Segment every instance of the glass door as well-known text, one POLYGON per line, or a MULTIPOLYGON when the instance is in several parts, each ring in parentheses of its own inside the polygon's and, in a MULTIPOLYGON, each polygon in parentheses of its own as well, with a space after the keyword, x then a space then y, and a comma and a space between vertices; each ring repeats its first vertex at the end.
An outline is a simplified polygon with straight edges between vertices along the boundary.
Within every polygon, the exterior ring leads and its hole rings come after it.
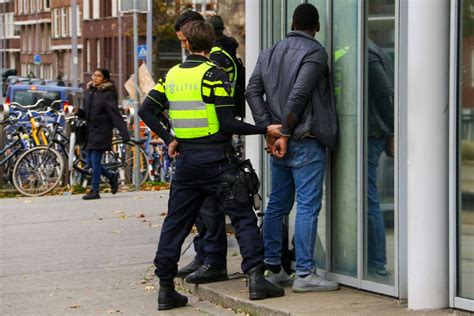
POLYGON ((361 135, 360 131, 362 86, 361 57, 361 26, 360 15, 362 2, 358 0, 332 0, 332 73, 335 87, 336 105, 339 123, 339 136, 337 148, 331 155, 331 188, 330 255, 330 277, 344 284, 358 287, 358 226, 361 181, 360 152, 361 135))
POLYGON ((364 200, 363 275, 362 279, 369 282, 362 283, 363 287, 394 295, 393 287, 395 283, 396 271, 395 266, 397 250, 396 246, 397 234, 395 228, 397 220, 397 215, 395 205, 395 134, 395 76, 396 50, 395 44, 396 38, 396 5, 395 0, 374 0, 366 2, 365 21, 366 30, 365 35, 365 50, 364 147, 364 200))
MULTIPOLYGON (((262 0, 262 49, 268 48, 286 35, 290 29, 293 10, 299 3, 308 2, 316 6, 320 14, 321 32, 316 34, 316 38, 328 51, 335 89, 336 101, 340 133, 337 149, 330 154, 322 207, 319 216, 314 256, 319 273, 342 284, 398 297, 398 257, 397 148, 397 90, 398 12, 399 0, 262 0)), ((263 152, 263 193, 265 198, 272 188, 268 156, 263 152)), ((294 231, 295 210, 293 210, 286 221, 288 229, 288 248, 292 248, 291 241, 294 231)))
POLYGON ((459 35, 453 37, 453 56, 451 66, 455 69, 452 90, 454 97, 452 101, 455 105, 456 113, 456 121, 451 123, 457 128, 452 133, 455 137, 456 150, 455 165, 455 177, 453 189, 455 193, 452 206, 451 227, 451 279, 452 285, 451 289, 452 301, 454 307, 470 310, 474 310, 474 0, 463 0, 453 5, 452 10, 454 14, 453 34, 459 35))
POLYGON ((331 165, 330 252, 330 277, 344 284, 393 296, 398 296, 398 223, 396 180, 396 145, 397 123, 396 117, 397 87, 396 81, 398 21, 397 0, 332 0, 332 70, 334 81, 340 132, 339 143, 336 151, 332 155, 331 165))

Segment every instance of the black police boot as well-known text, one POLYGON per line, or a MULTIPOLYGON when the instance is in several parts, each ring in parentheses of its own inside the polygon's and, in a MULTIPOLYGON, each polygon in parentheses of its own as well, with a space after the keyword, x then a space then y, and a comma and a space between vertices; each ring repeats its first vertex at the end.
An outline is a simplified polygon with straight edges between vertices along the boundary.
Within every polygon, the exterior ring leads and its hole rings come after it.
POLYGON ((118 190, 119 184, 119 176, 117 172, 114 172, 112 177, 109 179, 109 183, 111 187, 111 192, 112 194, 116 194, 118 190))
POLYGON ((209 264, 203 264, 199 269, 190 274, 186 276, 185 281, 192 284, 200 284, 216 282, 221 281, 228 280, 227 269, 218 268, 213 266, 209 264))
POLYGON ((181 269, 179 269, 177 273, 177 277, 179 277, 183 278, 197 270, 201 267, 202 263, 199 262, 195 259, 193 259, 193 261, 181 269))
POLYGON ((100 199, 100 197, 99 192, 95 191, 90 191, 90 192, 83 196, 82 199, 87 200, 100 199))
POLYGON ((179 307, 185 306, 188 302, 188 298, 185 296, 180 294, 175 290, 174 285, 166 286, 160 286, 158 296, 158 310, 167 310, 179 307))
POLYGON ((264 274, 264 264, 259 264, 247 272, 249 280, 249 300, 257 300, 274 297, 279 297, 284 296, 285 292, 284 289, 277 286, 271 283, 265 279, 264 274))

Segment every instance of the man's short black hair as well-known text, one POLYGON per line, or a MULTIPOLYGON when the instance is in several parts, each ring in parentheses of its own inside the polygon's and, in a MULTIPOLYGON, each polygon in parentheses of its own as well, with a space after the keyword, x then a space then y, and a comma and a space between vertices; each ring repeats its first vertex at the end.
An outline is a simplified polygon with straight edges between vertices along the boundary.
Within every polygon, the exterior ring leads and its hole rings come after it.
POLYGON ((182 27, 189 22, 194 21, 205 21, 201 14, 195 11, 191 10, 184 10, 178 17, 175 23, 175 32, 181 31, 182 27))
POLYGON ((295 30, 306 31, 312 31, 316 29, 316 27, 319 22, 319 13, 317 9, 314 5, 306 3, 297 6, 293 14, 293 25, 295 30))

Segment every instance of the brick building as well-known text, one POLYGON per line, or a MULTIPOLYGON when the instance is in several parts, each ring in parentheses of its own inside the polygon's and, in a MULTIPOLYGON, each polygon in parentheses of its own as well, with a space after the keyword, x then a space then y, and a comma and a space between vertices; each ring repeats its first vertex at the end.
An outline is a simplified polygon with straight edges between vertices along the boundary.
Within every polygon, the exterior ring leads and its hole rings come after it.
POLYGON ((15 8, 14 25, 20 27, 20 71, 21 75, 28 75, 34 77, 49 79, 55 77, 53 62, 53 54, 51 50, 51 9, 49 0, 14 0, 15 8), (40 55, 40 63, 34 64, 34 55, 40 55))
MULTIPOLYGON (((71 66, 73 62, 72 51, 72 12, 71 1, 67 0, 51 0, 51 49, 53 56, 53 76, 61 76, 64 81, 69 82, 72 80, 72 68, 71 66)), ((82 73, 81 71, 83 62, 82 59, 82 52, 83 48, 82 41, 82 0, 77 0, 77 37, 78 59, 78 82, 82 82, 82 73)))
POLYGON ((19 27, 14 25, 15 6, 13 0, 0 1, 0 48, 1 68, 8 69, 16 69, 19 73, 20 43, 20 32, 19 27))

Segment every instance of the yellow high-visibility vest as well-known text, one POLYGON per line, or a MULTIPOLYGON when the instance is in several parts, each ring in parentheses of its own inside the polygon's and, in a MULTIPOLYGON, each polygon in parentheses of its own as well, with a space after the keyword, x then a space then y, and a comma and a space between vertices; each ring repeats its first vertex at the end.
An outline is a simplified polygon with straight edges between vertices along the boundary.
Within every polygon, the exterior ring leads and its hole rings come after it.
POLYGON ((204 62, 198 66, 190 68, 181 68, 177 65, 170 69, 167 75, 164 85, 165 94, 169 102, 169 115, 177 138, 186 139, 198 138, 215 134, 219 131, 219 123, 214 104, 206 104, 203 100, 203 92, 202 81, 205 74, 208 70, 215 66, 212 63, 204 62))
POLYGON ((210 54, 217 53, 221 53, 228 57, 232 62, 233 66, 233 70, 232 72, 230 68, 226 68, 220 67, 228 74, 230 83, 232 88, 230 96, 232 97, 234 96, 236 81, 237 83, 237 66, 234 60, 228 52, 227 52, 223 49, 217 46, 213 46, 211 50, 210 54))

